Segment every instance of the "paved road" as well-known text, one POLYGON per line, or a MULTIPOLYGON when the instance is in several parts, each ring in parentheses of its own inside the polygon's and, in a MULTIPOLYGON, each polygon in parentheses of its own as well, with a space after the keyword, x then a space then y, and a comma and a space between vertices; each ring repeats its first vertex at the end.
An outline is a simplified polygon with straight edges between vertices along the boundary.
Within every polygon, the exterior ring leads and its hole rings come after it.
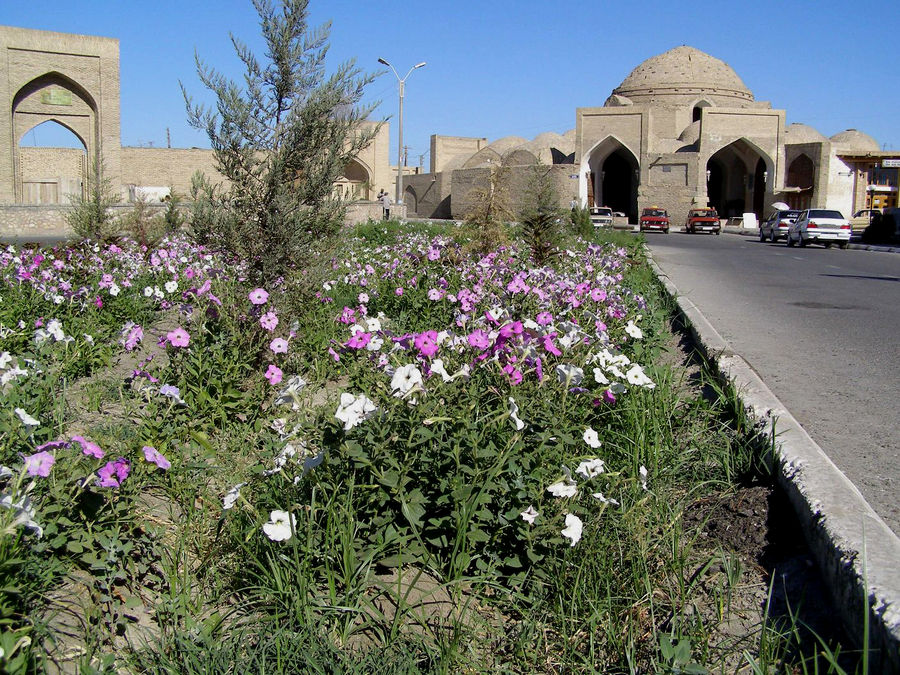
POLYGON ((900 254, 818 247, 799 249, 734 235, 690 235, 674 232, 668 235, 648 232, 647 239, 654 258, 683 294, 688 296, 730 344, 750 364, 895 533, 900 534, 900 422, 897 411, 900 406, 900 254))

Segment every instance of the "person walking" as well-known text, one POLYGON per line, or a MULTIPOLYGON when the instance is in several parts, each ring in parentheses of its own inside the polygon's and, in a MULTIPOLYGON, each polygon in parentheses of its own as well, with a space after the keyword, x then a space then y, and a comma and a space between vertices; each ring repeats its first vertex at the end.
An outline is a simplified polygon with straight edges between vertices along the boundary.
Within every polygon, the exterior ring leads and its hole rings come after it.
POLYGON ((390 214, 392 203, 391 197, 388 193, 383 191, 381 198, 382 205, 383 211, 383 219, 387 221, 390 217, 390 214))

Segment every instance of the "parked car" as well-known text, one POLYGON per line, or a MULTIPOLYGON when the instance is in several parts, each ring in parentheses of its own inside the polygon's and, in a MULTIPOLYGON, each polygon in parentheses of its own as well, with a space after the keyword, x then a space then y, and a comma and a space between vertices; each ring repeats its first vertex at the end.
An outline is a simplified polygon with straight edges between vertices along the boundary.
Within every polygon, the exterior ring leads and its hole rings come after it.
POLYGON ((798 210, 790 210, 776 209, 760 224, 759 233, 760 242, 768 240, 775 242, 779 239, 786 238, 790 225, 795 221, 802 211, 798 210))
POLYGON ((698 208, 689 210, 687 221, 685 227, 685 231, 689 233, 704 232, 711 232, 717 234, 721 234, 721 224, 717 213, 714 208, 698 208))
POLYGON ((594 227, 612 226, 613 222, 613 213, 611 208, 607 207, 591 207, 590 212, 591 221, 594 227))
POLYGON ((642 233, 645 230, 661 230, 668 234, 670 227, 670 221, 666 210, 655 206, 654 207, 644 208, 642 211, 639 222, 639 229, 642 233))
POLYGON ((882 215, 881 209, 862 209, 855 212, 850 220, 851 229, 854 234, 860 234, 878 218, 882 215))
POLYGON ((824 209, 808 209, 801 212, 795 222, 790 225, 787 235, 786 244, 791 247, 797 242, 801 247, 811 243, 822 243, 827 249, 836 242, 842 249, 847 248, 851 235, 851 226, 849 221, 844 218, 840 211, 824 209))

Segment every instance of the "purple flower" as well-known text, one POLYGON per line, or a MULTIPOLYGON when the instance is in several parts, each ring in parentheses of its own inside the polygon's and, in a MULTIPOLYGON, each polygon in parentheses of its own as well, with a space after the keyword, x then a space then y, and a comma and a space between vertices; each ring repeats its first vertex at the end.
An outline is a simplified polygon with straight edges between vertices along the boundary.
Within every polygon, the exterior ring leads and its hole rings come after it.
POLYGON ((279 321, 277 315, 271 311, 264 314, 260 317, 260 325, 266 330, 270 332, 274 331, 277 326, 279 321))
POLYGON ((372 335, 370 333, 362 331, 358 331, 347 341, 346 346, 355 349, 362 349, 366 347, 371 340, 372 335))
POLYGON ((179 327, 167 334, 166 338, 171 345, 178 348, 188 347, 190 337, 189 333, 181 327, 179 327))
POLYGON ((268 292, 261 288, 256 288, 249 293, 249 299, 252 304, 257 305, 261 305, 266 303, 269 296, 268 292))
POLYGON ((433 330, 429 330, 419 334, 415 337, 414 342, 415 346, 423 356, 431 358, 438 350, 437 339, 437 332, 433 330))
POLYGON ((24 457, 25 468, 30 476, 48 477, 52 466, 55 462, 55 457, 47 451, 41 451, 24 457))
POLYGON ((72 442, 78 442, 82 447, 82 451, 85 456, 90 456, 99 459, 103 458, 105 454, 98 444, 87 440, 81 436, 75 435, 77 436, 72 436, 72 442))
POLYGON ((146 461, 156 464, 161 469, 166 470, 171 467, 171 463, 157 450, 151 446, 143 446, 142 450, 146 461))
POLYGON ((273 364, 269 364, 266 372, 264 376, 273 386, 278 384, 282 381, 283 373, 280 368, 279 368, 273 364))
POLYGON ((124 346, 127 351, 131 351, 135 349, 138 344, 143 340, 143 328, 139 325, 135 325, 130 330, 124 342, 124 346))
POLYGON ((487 333, 481 329, 477 329, 468 335, 468 343, 473 347, 477 349, 487 349, 490 345, 490 339, 487 333))
POLYGON ((272 352, 277 354, 282 353, 288 353, 288 342, 282 338, 276 338, 271 341, 270 345, 270 349, 272 352))
POLYGON ((130 471, 130 463, 125 458, 119 457, 117 460, 109 462, 98 470, 98 487, 110 487, 115 488, 120 487, 122 483, 127 477, 130 471))

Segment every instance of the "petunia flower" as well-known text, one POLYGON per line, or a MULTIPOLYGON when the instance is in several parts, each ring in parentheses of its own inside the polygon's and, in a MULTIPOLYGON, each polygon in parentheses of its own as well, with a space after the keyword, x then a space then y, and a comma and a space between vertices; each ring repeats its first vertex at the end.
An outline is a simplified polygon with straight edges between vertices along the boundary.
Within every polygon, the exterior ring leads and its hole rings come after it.
POLYGON ((15 408, 14 412, 19 418, 22 423, 27 429, 29 432, 35 428, 40 427, 40 421, 29 414, 22 408, 15 408))
POLYGON ((274 331, 277 326, 279 321, 277 315, 272 311, 267 312, 261 316, 259 322, 261 326, 266 330, 270 332, 274 331))
POLYGON ((605 465, 604 461, 598 458, 592 458, 594 459, 582 461, 576 469, 576 473, 581 475, 588 479, 592 478, 603 473, 605 469, 605 465))
POLYGON ((105 454, 99 445, 86 439, 78 435, 76 435, 71 438, 72 442, 78 442, 82 447, 82 451, 84 455, 99 459, 103 458, 105 454))
POLYGON ((525 425, 523 421, 518 417, 519 408, 513 397, 509 397, 508 401, 510 405, 510 411, 509 416, 510 420, 514 423, 516 430, 519 431, 523 429, 525 425))
POLYGON ((180 326, 172 331, 168 332, 166 336, 167 341, 174 347, 179 348, 187 347, 189 344, 190 336, 188 332, 180 326))
POLYGON ((618 501, 612 498, 606 498, 601 492, 592 493, 592 497, 593 497, 602 503, 616 506, 620 505, 618 501))
POLYGON ((625 332, 630 336, 635 339, 641 339, 643 336, 643 332, 638 326, 637 327, 631 319, 626 323, 625 332))
POLYGON ((413 364, 407 364, 396 369, 391 380, 391 387, 395 397, 404 398, 417 391, 424 392, 423 377, 418 368, 413 364))
POLYGON ((602 443, 599 439, 598 433, 589 426, 584 432, 583 439, 590 447, 595 449, 600 447, 602 443))
POLYGON ((281 338, 276 338, 271 341, 270 346, 270 350, 274 353, 279 354, 288 352, 288 343, 285 339, 281 338))
POLYGON ((534 509, 533 505, 529 505, 529 507, 524 511, 520 513, 520 517, 529 524, 534 524, 536 518, 540 515, 539 512, 534 509))
POLYGON ((245 483, 239 483, 230 489, 223 498, 223 510, 230 510, 237 501, 240 496, 240 489, 247 484, 245 483))
POLYGON ((374 403, 363 394, 356 397, 347 392, 341 394, 339 406, 335 414, 336 418, 344 423, 344 430, 347 431, 357 426, 363 421, 369 418, 377 409, 374 403))
POLYGON ((289 540, 291 537, 296 525, 296 517, 288 512, 279 510, 273 510, 270 514, 270 520, 262 526, 263 531, 270 540, 279 542, 289 540))
POLYGON ((107 487, 118 488, 127 477, 130 471, 130 463, 125 458, 119 457, 117 460, 109 462, 98 470, 98 481, 97 483, 99 487, 107 487))
POLYGON ((643 490, 647 491, 648 489, 647 483, 648 477, 648 471, 645 466, 641 465, 639 469, 639 474, 641 486, 643 490))
POLYGON ((633 385, 649 389, 654 389, 656 385, 644 372, 641 366, 635 363, 625 374, 628 382, 633 385))
POLYGON ((146 461, 156 464, 161 469, 166 470, 171 467, 171 463, 157 450, 151 446, 143 446, 142 450, 146 461))
POLYGON ((572 479, 571 474, 568 468, 563 466, 564 478, 549 486, 547 489, 554 497, 572 497, 577 495, 577 487, 575 481, 572 479))
POLYGON ((264 376, 269 382, 272 386, 279 384, 282 380, 283 374, 282 370, 273 364, 269 364, 266 372, 264 376))
POLYGON ((41 451, 24 457, 24 464, 28 475, 33 476, 48 477, 51 469, 56 460, 52 454, 46 451, 41 451))
POLYGON ((250 302, 254 305, 261 305, 266 303, 269 296, 268 292, 261 288, 256 288, 249 293, 249 298, 250 302))
POLYGON ((565 523, 566 527, 560 532, 563 536, 571 540, 570 546, 574 547, 582 537, 583 527, 582 520, 577 516, 573 514, 567 514, 565 518, 565 523))

